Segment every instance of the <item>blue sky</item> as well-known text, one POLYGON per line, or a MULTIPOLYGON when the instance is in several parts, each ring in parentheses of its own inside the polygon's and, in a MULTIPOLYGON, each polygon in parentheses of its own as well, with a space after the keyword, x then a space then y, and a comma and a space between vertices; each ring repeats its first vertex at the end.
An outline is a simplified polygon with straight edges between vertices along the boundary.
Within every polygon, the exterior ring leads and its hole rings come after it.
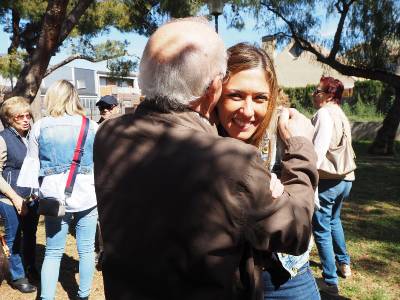
MULTIPOLYGON (((266 29, 255 29, 255 20, 249 16, 245 18, 245 28, 240 31, 228 27, 224 17, 220 16, 219 19, 219 32, 227 48, 239 42, 261 43, 261 39, 266 33, 266 29)), ((128 47, 128 52, 140 57, 147 41, 147 37, 141 36, 135 33, 121 33, 113 28, 109 33, 103 35, 95 39, 94 43, 99 42, 103 42, 108 39, 113 40, 126 40, 130 43, 128 47)), ((321 37, 328 38, 333 36, 336 25, 336 20, 333 18, 326 19, 323 14, 324 10, 320 8, 315 12, 320 14, 323 21, 320 32, 321 37)), ((104 62, 94 64, 83 60, 75 60, 68 65, 73 66, 101 70, 106 70, 106 63, 104 62)), ((67 47, 63 47, 59 53, 51 59, 50 64, 54 64, 59 62, 69 56, 71 49, 67 47)), ((6 53, 9 45, 9 36, 0 29, 0 53, 6 53)), ((214 19, 209 23, 214 25, 214 19)), ((203 13, 206 14, 207 10, 203 13)))

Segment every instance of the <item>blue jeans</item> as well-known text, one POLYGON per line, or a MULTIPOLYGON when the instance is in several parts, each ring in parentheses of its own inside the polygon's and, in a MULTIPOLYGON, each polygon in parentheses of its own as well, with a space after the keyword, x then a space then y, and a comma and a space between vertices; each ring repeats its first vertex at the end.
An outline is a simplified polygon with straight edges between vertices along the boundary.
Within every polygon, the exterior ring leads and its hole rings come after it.
POLYGON ((35 261, 36 237, 36 233, 39 216, 37 214, 37 202, 31 202, 28 206, 28 210, 26 215, 22 217, 19 216, 14 206, 0 201, 0 214, 5 223, 5 240, 10 251, 9 264, 9 269, 12 281, 19 279, 24 278, 25 274, 23 261, 24 261, 25 265, 34 267, 35 261), (21 240, 23 244, 23 259, 21 255, 21 240), (21 231, 23 235, 21 239, 21 231))
POLYGON ((84 211, 72 213, 68 213, 63 217, 45 217, 46 241, 46 247, 44 260, 41 272, 41 299, 54 299, 59 273, 61 259, 64 252, 67 234, 72 220, 76 223, 76 239, 79 258, 79 276, 80 280, 78 294, 79 297, 88 297, 91 289, 94 271, 94 242, 98 215, 96 206, 92 208, 84 211))
POLYGON ((315 242, 317 246, 322 266, 324 281, 329 284, 338 284, 338 279, 335 261, 341 264, 350 264, 350 258, 347 252, 344 233, 340 217, 341 210, 343 202, 349 195, 352 185, 352 181, 336 180, 327 180, 321 179, 318 186, 319 192, 319 196, 321 208, 314 213, 313 220, 313 231, 315 242))
POLYGON ((273 283, 274 281, 270 273, 266 271, 263 272, 264 294, 264 300, 283 299, 313 300, 321 300, 318 288, 309 266, 309 261, 299 269, 299 270, 296 276, 289 279, 284 283, 278 286, 273 283))

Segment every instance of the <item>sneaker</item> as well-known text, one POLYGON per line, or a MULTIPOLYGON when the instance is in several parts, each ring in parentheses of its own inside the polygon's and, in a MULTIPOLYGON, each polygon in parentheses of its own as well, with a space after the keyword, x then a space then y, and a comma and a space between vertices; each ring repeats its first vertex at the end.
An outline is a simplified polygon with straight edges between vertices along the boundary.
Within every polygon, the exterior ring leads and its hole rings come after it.
POLYGON ((329 284, 324 282, 324 284, 320 287, 320 291, 321 295, 323 295, 333 297, 338 297, 339 295, 339 290, 337 285, 335 284, 329 284))
POLYGON ((336 262, 336 266, 341 276, 345 278, 351 277, 352 274, 350 265, 346 264, 340 264, 336 262))

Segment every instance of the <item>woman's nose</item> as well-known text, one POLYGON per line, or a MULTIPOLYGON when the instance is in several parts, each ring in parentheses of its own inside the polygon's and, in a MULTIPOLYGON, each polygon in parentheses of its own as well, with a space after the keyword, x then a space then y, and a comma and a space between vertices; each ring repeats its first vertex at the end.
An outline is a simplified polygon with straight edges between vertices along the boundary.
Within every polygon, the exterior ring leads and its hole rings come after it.
POLYGON ((254 105, 251 97, 249 96, 244 100, 242 108, 242 112, 246 117, 250 118, 254 116, 254 105))

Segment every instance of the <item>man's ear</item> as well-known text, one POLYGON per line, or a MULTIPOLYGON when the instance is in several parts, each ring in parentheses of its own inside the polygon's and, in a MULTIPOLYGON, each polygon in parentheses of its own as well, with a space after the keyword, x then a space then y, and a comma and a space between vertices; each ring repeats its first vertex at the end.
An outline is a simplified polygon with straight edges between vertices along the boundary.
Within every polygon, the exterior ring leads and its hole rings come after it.
POLYGON ((194 101, 193 101, 188 105, 192 110, 196 111, 208 119, 209 119, 221 95, 222 91, 222 82, 221 77, 217 76, 211 82, 208 87, 203 96, 194 101))
POLYGON ((207 96, 209 100, 210 104, 212 104, 212 106, 215 106, 221 96, 222 90, 222 80, 220 76, 218 76, 214 78, 210 84, 207 90, 207 96))

